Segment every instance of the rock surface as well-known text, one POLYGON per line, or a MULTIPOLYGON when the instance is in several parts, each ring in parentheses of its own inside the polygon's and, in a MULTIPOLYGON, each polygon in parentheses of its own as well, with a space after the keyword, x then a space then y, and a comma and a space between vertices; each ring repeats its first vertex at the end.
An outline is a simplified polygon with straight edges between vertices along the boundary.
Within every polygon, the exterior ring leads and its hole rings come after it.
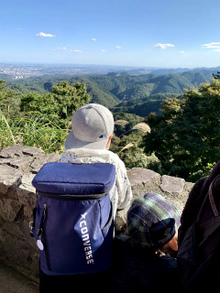
MULTIPOLYGON (((35 190, 31 183, 34 176, 46 162, 57 161, 60 159, 60 155, 54 153, 45 155, 44 151, 37 148, 25 146, 14 146, 0 150, 0 259, 23 274, 35 280, 38 278, 38 250, 34 238, 30 237, 29 230, 29 223, 32 219, 32 211, 36 204, 36 197, 35 190)), ((169 176, 162 176, 154 171, 142 168, 134 168, 128 171, 128 175, 131 185, 133 193, 133 198, 148 192, 155 192, 165 196, 169 200, 173 202, 181 211, 186 201, 188 194, 194 183, 187 182, 183 179, 169 176)), ((126 215, 127 209, 119 212, 115 223, 118 230, 123 225, 126 219, 126 215)))

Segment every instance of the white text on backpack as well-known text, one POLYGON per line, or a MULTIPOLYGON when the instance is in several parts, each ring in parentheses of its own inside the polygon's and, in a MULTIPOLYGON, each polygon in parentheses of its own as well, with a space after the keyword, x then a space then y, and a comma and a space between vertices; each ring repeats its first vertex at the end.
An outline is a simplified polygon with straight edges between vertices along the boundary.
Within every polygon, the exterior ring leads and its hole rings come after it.
POLYGON ((84 247, 85 257, 88 265, 89 264, 94 264, 94 260, 92 252, 92 249, 89 237, 88 229, 86 220, 85 219, 87 212, 81 215, 81 220, 79 224, 79 225, 81 229, 81 234, 84 247))

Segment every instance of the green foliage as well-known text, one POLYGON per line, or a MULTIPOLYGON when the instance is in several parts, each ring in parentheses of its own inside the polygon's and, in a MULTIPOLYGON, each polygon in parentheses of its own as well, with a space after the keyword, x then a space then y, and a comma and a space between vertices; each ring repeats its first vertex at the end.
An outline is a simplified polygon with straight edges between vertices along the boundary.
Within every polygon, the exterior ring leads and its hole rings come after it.
POLYGON ((18 115, 20 107, 19 108, 20 102, 20 94, 19 92, 15 90, 7 89, 6 81, 0 80, 0 148, 2 148, 6 142, 6 146, 9 143, 15 144, 15 139, 11 130, 10 126, 9 121, 18 115))
POLYGON ((16 142, 10 126, 7 119, 4 114, 0 109, 0 143, 0 149, 1 149, 5 146, 3 145, 7 146, 11 144, 16 144, 16 142))
POLYGON ((220 81, 214 79, 209 83, 201 84, 198 89, 192 88, 182 95, 182 99, 169 99, 164 102, 161 115, 152 114, 145 120, 151 128, 151 133, 143 139, 146 154, 151 154, 153 151, 159 159, 161 164, 162 172, 168 174, 188 179, 194 181, 203 176, 207 175, 210 170, 210 166, 219 160, 220 144, 220 81))
POLYGON ((113 152, 117 153, 124 162, 127 168, 140 167, 147 168, 149 164, 153 161, 158 160, 154 155, 146 156, 143 147, 140 147, 140 143, 142 142, 142 137, 150 130, 148 126, 144 123, 142 118, 138 116, 133 114, 123 113, 118 113, 114 115, 115 123, 115 136, 112 141, 110 148, 113 152))
POLYGON ((212 74, 212 76, 216 79, 220 79, 220 71, 216 71, 218 72, 216 74, 212 74))
POLYGON ((0 143, 0 149, 16 144, 25 145, 36 147, 42 149, 47 153, 58 152, 60 153, 64 151, 64 144, 66 137, 68 134, 67 130, 61 128, 53 123, 45 123, 45 117, 40 113, 34 112, 36 113, 29 113, 21 115, 14 119, 8 119, 6 124, 6 121, 0 120, 0 134, 1 138, 0 143))
POLYGON ((161 95, 163 94, 159 95, 162 98, 159 100, 154 100, 154 96, 152 96, 152 100, 151 100, 144 102, 141 100, 139 103, 138 99, 135 103, 129 102, 124 102, 119 104, 115 107, 111 108, 114 113, 130 113, 138 115, 142 117, 146 117, 147 116, 151 113, 160 114, 161 112, 161 110, 160 110, 163 104, 163 100, 170 97, 170 95, 166 97, 166 95, 161 95))
POLYGON ((140 131, 133 131, 128 135, 124 135, 121 139, 117 137, 115 137, 112 141, 110 148, 110 150, 116 152, 125 164, 127 168, 140 167, 144 168, 148 168, 151 164, 157 163, 159 161, 154 154, 152 154, 148 156, 144 153, 144 149, 140 146, 141 141, 144 134, 139 130, 140 131))
POLYGON ((184 93, 184 88, 190 88, 197 84, 211 80, 212 74, 210 70, 193 70, 178 74, 171 74, 157 75, 149 73, 147 74, 137 75, 125 73, 112 73, 105 75, 93 75, 79 76, 65 75, 61 76, 57 75, 48 75, 36 77, 32 77, 27 79, 14 80, 9 83, 11 89, 17 89, 25 94, 35 91, 41 95, 52 91, 52 86, 57 84, 63 80, 67 80, 70 84, 79 82, 86 84, 88 93, 91 97, 91 102, 99 103, 109 108, 113 108, 117 106, 116 111, 120 108, 120 111, 124 111, 137 114, 138 115, 144 117, 148 116, 150 112, 154 112, 158 114, 161 106, 158 101, 164 100, 168 97, 175 97, 184 93), (154 103, 147 103, 150 101, 154 100, 154 103), (152 110, 148 108, 152 106, 152 110))
POLYGON ((64 143, 68 133, 68 126, 70 123, 72 115, 78 108, 89 102, 90 97, 87 93, 85 84, 81 83, 77 83, 73 85, 69 85, 69 82, 59 82, 57 86, 52 86, 52 93, 47 93, 42 95, 36 92, 30 92, 21 96, 21 103, 17 96, 17 91, 11 90, 6 90, 5 86, 5 82, 0 81, 0 104, 2 111, 0 107, 0 147, 1 149, 14 144, 20 144, 42 148, 46 153, 55 152, 64 152, 64 143))
POLYGON ((66 127, 68 123, 69 123, 74 112, 79 108, 90 101, 90 97, 86 91, 86 85, 83 83, 78 83, 71 85, 67 81, 63 81, 58 83, 58 85, 52 87, 52 91, 53 92, 41 95, 36 92, 29 92, 28 94, 24 94, 21 99, 21 111, 26 112, 36 111, 42 113, 44 116, 45 122, 55 121, 59 126, 66 127))
POLYGON ((21 93, 19 91, 15 90, 8 89, 5 81, 0 80, 0 108, 2 113, 6 116, 10 116, 10 117, 14 116, 18 114, 20 109, 20 95, 21 93))
POLYGON ((115 127, 114 132, 116 136, 120 137, 124 135, 129 133, 132 129, 132 127, 143 120, 142 118, 134 114, 122 112, 118 112, 114 114, 115 127))

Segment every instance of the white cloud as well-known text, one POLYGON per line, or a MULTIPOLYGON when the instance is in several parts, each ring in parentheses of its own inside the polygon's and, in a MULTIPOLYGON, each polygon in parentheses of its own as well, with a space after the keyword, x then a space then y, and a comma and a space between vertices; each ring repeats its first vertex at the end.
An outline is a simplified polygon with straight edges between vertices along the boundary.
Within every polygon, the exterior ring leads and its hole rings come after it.
POLYGON ((65 47, 59 47, 56 49, 60 50, 64 50, 68 49, 64 46, 65 47))
POLYGON ((81 54, 84 52, 82 50, 74 49, 76 50, 71 50, 71 52, 81 54))
POLYGON ((35 35, 38 37, 55 37, 55 35, 43 33, 44 32, 41 32, 35 35))
POLYGON ((179 53, 184 54, 186 52, 184 51, 179 51, 179 53))
POLYGON ((210 43, 201 45, 202 48, 210 49, 214 49, 213 50, 218 52, 219 50, 220 52, 220 42, 212 42, 210 43))
POLYGON ((159 43, 155 44, 153 48, 162 49, 166 49, 171 47, 175 47, 174 46, 173 44, 168 44, 159 43))
POLYGON ((120 51, 121 47, 122 46, 117 45, 116 48, 117 49, 119 49, 120 51))
POLYGON ((101 52, 106 52, 106 50, 105 49, 101 49, 101 52))
POLYGON ((91 38, 92 41, 96 41, 96 38, 91 38))

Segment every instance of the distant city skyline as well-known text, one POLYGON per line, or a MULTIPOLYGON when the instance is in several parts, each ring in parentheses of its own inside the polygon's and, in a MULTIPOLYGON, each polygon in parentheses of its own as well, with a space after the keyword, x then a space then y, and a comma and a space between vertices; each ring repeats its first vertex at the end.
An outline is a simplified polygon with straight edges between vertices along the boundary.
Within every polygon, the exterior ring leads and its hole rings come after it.
POLYGON ((26 0, 10 0, 1 2, 0 19, 0 63, 67 64, 124 66, 141 67, 178 68, 216 67, 220 65, 220 41, 218 20, 220 8, 219 0, 167 0, 113 0, 109 1, 93 0, 83 0, 79 1, 67 0, 32 1, 26 0))

